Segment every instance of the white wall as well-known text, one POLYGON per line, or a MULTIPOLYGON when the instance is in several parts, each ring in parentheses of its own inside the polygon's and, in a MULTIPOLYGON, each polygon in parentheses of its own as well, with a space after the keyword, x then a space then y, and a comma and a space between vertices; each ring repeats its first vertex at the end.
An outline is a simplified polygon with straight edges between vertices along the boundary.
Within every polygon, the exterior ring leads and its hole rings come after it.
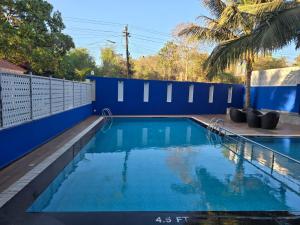
POLYGON ((252 72, 252 76, 251 85, 254 86, 295 86, 300 83, 300 67, 287 67, 285 68, 271 69, 267 70, 255 71, 252 72))

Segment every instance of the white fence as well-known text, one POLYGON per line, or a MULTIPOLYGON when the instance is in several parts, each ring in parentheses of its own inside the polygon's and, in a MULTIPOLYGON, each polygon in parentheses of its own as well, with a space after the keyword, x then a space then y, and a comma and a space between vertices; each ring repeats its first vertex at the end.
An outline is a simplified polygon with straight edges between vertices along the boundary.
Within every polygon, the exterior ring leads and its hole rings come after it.
POLYGON ((40 118, 81 106, 89 104, 92 102, 92 88, 93 83, 82 82, 78 82, 60 79, 37 76, 29 75, 21 75, 0 73, 0 129, 9 127, 40 118))

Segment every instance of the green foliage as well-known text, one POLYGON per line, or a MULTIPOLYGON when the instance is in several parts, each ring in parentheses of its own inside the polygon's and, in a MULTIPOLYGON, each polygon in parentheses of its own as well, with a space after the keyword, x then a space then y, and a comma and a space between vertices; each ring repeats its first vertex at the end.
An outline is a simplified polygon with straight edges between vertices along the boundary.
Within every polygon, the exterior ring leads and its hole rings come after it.
POLYGON ((279 58, 275 58, 270 55, 265 55, 267 56, 260 56, 255 59, 253 65, 253 70, 264 70, 271 69, 288 67, 288 64, 286 58, 283 57, 279 58))
POLYGON ((98 68, 97 73, 103 76, 116 77, 125 77, 126 75, 126 63, 122 56, 118 55, 113 47, 106 47, 101 49, 101 58, 102 64, 100 68, 98 68))
POLYGON ((163 78, 162 74, 161 61, 160 57, 157 55, 153 56, 146 56, 140 57, 140 58, 133 61, 133 65, 135 72, 133 77, 135 78, 146 79, 161 79, 163 78))
POLYGON ((240 77, 238 77, 232 74, 233 73, 225 72, 221 72, 223 73, 219 73, 213 77, 212 82, 219 83, 232 83, 236 84, 239 83, 243 83, 243 79, 240 77))
MULTIPOLYGON (((206 82, 207 80, 205 74, 207 73, 203 70, 202 66, 209 54, 205 53, 201 53, 195 46, 193 47, 188 43, 182 41, 177 43, 173 42, 167 42, 163 47, 158 53, 157 55, 149 56, 145 56, 138 59, 134 60, 135 78, 150 79, 172 80, 185 81, 199 81, 206 82)), ((229 70, 226 74, 224 73, 217 74, 214 79, 213 82, 237 83, 241 83, 241 80, 233 75, 229 70)))
POLYGON ((86 75, 90 74, 92 70, 96 70, 96 64, 93 58, 89 53, 87 49, 81 48, 76 48, 71 50, 65 55, 60 63, 60 66, 57 72, 58 75, 67 79, 74 80, 84 80, 86 75))
POLYGON ((20 64, 27 65, 34 73, 41 74, 51 74, 58 70, 61 59, 71 47, 75 47, 71 37, 62 33, 64 26, 60 12, 53 12, 53 6, 46 1, 40 0, 2 0, 0 3, 0 57, 16 64, 20 64))

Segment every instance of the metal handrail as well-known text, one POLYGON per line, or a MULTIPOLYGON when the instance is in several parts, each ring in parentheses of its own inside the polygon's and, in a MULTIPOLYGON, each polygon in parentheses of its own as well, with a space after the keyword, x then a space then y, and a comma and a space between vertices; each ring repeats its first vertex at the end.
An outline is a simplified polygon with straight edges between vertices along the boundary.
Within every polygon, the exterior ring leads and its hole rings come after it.
POLYGON ((104 122, 105 122, 101 129, 101 131, 105 133, 105 132, 111 128, 113 120, 113 118, 111 110, 109 108, 105 108, 103 109, 102 110, 102 115, 104 118, 104 122))
POLYGON ((207 127, 208 130, 212 130, 212 126, 215 122, 217 119, 218 118, 213 117, 209 122, 207 126, 207 127))
MULTIPOLYGON (((268 150, 281 156, 295 162, 296 163, 300 164, 300 161, 299 161, 288 156, 279 152, 268 147, 254 141, 231 131, 223 127, 220 127, 220 129, 225 130, 223 131, 228 132, 248 142, 252 143, 261 147, 268 150)), ((225 135, 227 134, 223 132, 224 136, 225 135)))
POLYGON ((106 108, 102 109, 102 115, 103 117, 107 117, 111 118, 112 117, 112 113, 110 109, 109 108, 106 108))

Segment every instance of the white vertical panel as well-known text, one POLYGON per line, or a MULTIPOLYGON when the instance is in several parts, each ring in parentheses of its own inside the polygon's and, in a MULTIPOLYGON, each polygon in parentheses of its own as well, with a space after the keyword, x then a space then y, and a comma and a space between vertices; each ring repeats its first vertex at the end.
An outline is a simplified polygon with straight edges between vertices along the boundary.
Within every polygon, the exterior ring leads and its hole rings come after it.
POLYGON ((118 81, 118 102, 123 102, 124 98, 124 82, 122 81, 118 81))
POLYGON ((32 76, 31 79, 31 84, 32 104, 32 118, 35 119, 47 116, 49 115, 51 111, 50 106, 51 104, 50 99, 50 79, 46 77, 36 76, 32 76))
POLYGON ((188 101, 189 103, 193 103, 194 91, 194 85, 190 85, 189 88, 189 94, 188 101))
POLYGON ((228 98, 227 103, 232 103, 232 97, 233 91, 233 87, 229 87, 228 90, 228 98))
POLYGON ((65 110, 73 108, 73 82, 71 81, 65 80, 64 83, 64 106, 65 110))
POLYGON ((1 86, 2 108, 2 119, 3 127, 8 127, 19 124, 23 123, 31 119, 31 111, 30 80, 29 76, 18 75, 6 74, 1 74, 1 86))
POLYGON ((167 102, 170 102, 168 103, 172 102, 172 84, 168 84, 167 87, 167 102))
POLYGON ((81 102, 81 86, 79 82, 74 82, 74 87, 73 85, 74 90, 72 91, 74 91, 73 95, 74 99, 74 107, 76 107, 80 106, 81 102))
POLYGON ((145 102, 149 102, 149 82, 145 82, 144 85, 144 97, 143 95, 144 99, 143 97, 144 101, 145 102))
POLYGON ((214 86, 213 85, 209 87, 209 103, 213 103, 214 97, 214 86))
POLYGON ((63 80, 59 79, 55 79, 51 78, 51 113, 55 113, 60 112, 64 110, 64 91, 63 80))

